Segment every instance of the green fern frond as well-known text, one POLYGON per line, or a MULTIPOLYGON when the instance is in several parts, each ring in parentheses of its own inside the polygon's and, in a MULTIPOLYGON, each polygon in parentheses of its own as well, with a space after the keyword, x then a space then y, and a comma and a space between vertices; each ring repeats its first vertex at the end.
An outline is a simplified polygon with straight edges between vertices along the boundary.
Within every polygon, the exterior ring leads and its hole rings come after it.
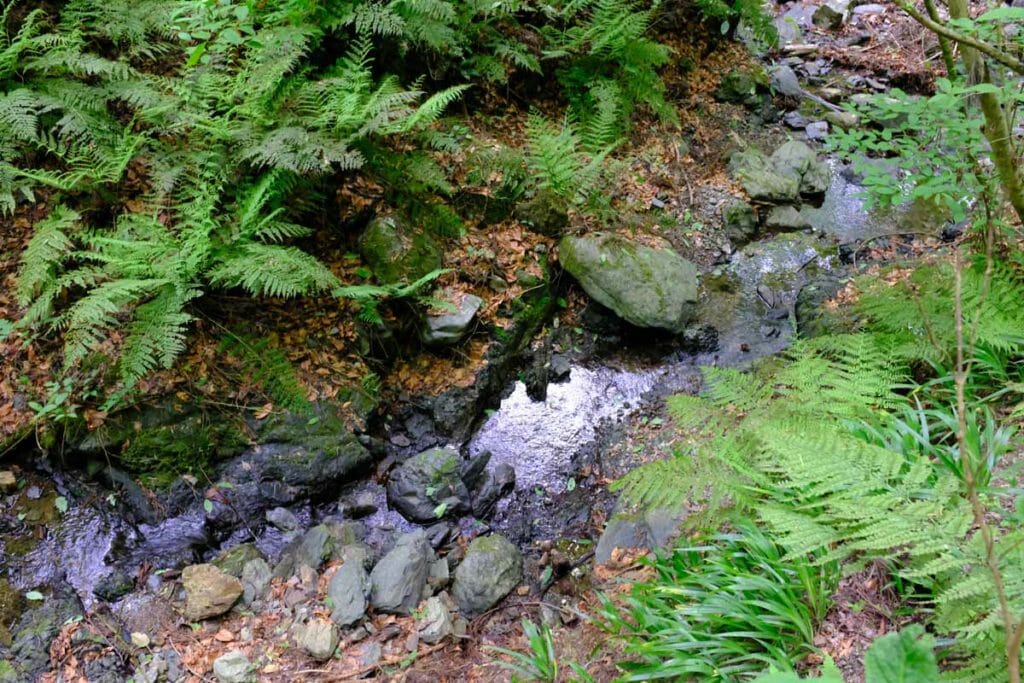
POLYGON ((207 271, 206 276, 212 284, 229 287, 240 287, 255 295, 289 297, 333 290, 341 285, 333 273, 313 257, 296 248, 256 243, 247 243, 239 246, 218 258, 218 262, 207 271))
POLYGON ((52 209, 47 218, 37 224, 34 234, 23 254, 21 267, 18 274, 16 295, 20 305, 26 306, 45 289, 55 284, 60 267, 74 247, 70 235, 77 229, 80 216, 75 212, 59 204, 52 209))

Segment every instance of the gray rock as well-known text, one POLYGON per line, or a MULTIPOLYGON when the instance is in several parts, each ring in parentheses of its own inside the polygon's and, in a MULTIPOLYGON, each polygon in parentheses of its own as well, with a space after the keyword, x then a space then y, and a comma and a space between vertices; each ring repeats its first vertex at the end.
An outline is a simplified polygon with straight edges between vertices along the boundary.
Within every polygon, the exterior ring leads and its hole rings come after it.
POLYGON ((786 15, 778 17, 773 21, 778 35, 779 46, 782 47, 800 42, 803 37, 803 32, 800 25, 796 19, 792 17, 786 15))
POLYGON ((809 140, 820 141, 828 137, 829 129, 829 125, 827 121, 816 121, 807 125, 805 129, 805 134, 809 140))
POLYGON ((186 597, 183 613, 184 618, 190 623, 218 616, 228 611, 243 593, 242 583, 236 578, 223 572, 212 564, 199 564, 185 567, 181 574, 186 597))
POLYGON ((774 204, 792 203, 798 200, 800 192, 800 177, 790 173, 781 172, 770 160, 757 150, 750 149, 736 155, 730 164, 748 196, 755 202, 774 204))
POLYGON ((431 522, 448 515, 462 514, 470 510, 470 495, 460 476, 461 458, 454 450, 434 448, 417 455, 402 463, 392 471, 387 486, 388 504, 413 522, 431 522))
POLYGON ((367 570, 372 569, 374 556, 372 549, 364 543, 356 542, 357 543, 347 544, 336 548, 333 558, 346 563, 356 563, 360 564, 367 570))
POLYGON ((479 615, 491 608, 516 587, 522 578, 522 558, 518 549, 503 536, 495 534, 475 538, 467 549, 465 557, 456 570, 452 593, 463 615, 470 618, 479 615))
POLYGON ((246 655, 237 649, 222 655, 213 661, 213 672, 219 683, 245 683, 251 679, 252 666, 246 655))
POLYGON ((390 283, 405 281, 412 282, 440 268, 442 264, 442 254, 434 240, 421 229, 414 228, 397 216, 387 216, 372 220, 360 238, 359 247, 362 256, 381 282, 390 283))
POLYGON ((377 512, 378 508, 374 494, 370 491, 362 491, 346 498, 342 501, 341 508, 346 515, 354 519, 368 516, 377 512))
POLYGON ((426 583, 429 562, 433 559, 432 549, 425 535, 421 532, 412 532, 401 536, 393 549, 382 558, 373 569, 370 575, 371 585, 371 602, 378 611, 401 614, 410 614, 420 601, 426 583))
POLYGON ((446 586, 450 580, 450 574, 448 562, 446 558, 439 558, 430 563, 428 570, 428 585, 435 589, 440 589, 446 586))
POLYGON ((836 127, 845 130, 857 127, 860 123, 860 119, 858 115, 851 112, 840 112, 830 111, 825 113, 825 118, 827 122, 836 127))
POLYGON ((812 18, 814 25, 824 29, 833 30, 839 29, 843 24, 845 16, 845 11, 831 2, 826 2, 818 7, 813 13, 812 18))
POLYGON ((854 15, 863 16, 883 13, 886 9, 885 5, 874 3, 860 4, 853 8, 852 12, 854 15))
POLYGON ((786 113, 783 117, 783 123, 788 127, 794 130, 804 130, 808 124, 808 119, 798 111, 793 110, 786 113))
POLYGON ((468 334, 478 311, 483 306, 483 300, 473 294, 464 294, 455 311, 436 315, 427 315, 420 330, 420 338, 423 343, 429 346, 447 346, 456 344, 468 334))
POLYGON ((584 236, 568 236, 562 239, 559 246, 560 260, 564 268, 578 280, 587 294, 626 321, 639 327, 664 329, 676 333, 682 333, 695 316, 698 291, 697 267, 676 253, 667 242, 656 248, 631 241, 617 234, 592 233, 584 236))
POLYGON ((831 173, 826 163, 819 160, 816 153, 805 143, 796 140, 792 140, 783 144, 771 155, 770 162, 773 168, 781 175, 796 179, 798 187, 798 193, 802 195, 820 195, 826 191, 831 181, 831 173))
POLYGON ((243 603, 249 606, 264 596, 272 579, 272 572, 267 562, 260 557, 247 562, 243 569, 240 577, 243 588, 243 603))
POLYGON ((418 620, 418 629, 419 639, 428 644, 436 644, 454 632, 454 626, 451 614, 441 599, 437 597, 430 597, 425 604, 423 614, 418 620))
POLYGON ((804 91, 795 72, 789 66, 783 65, 779 65, 773 69, 770 75, 769 83, 772 90, 778 95, 791 98, 799 98, 803 96, 804 91))
POLYGON ((288 532, 293 531, 299 528, 300 523, 296 515, 287 509, 280 507, 276 507, 266 512, 265 517, 268 522, 276 528, 284 532, 288 532))
POLYGON ((789 231, 802 230, 810 227, 810 223, 796 207, 788 205, 773 207, 767 216, 765 224, 770 230, 781 231, 789 231))
POLYGON ((261 558, 261 555, 254 545, 250 543, 242 543, 221 552, 211 563, 225 573, 237 578, 241 576, 244 567, 249 561, 261 558))
POLYGON ((737 199, 726 204, 722 209, 721 213, 725 228, 726 237, 735 245, 745 244, 756 237, 758 230, 758 222, 756 213, 753 207, 746 202, 737 199))
POLYGON ((473 514, 480 518, 485 518, 492 514, 499 500, 512 492, 515 488, 516 478, 514 468, 506 463, 501 463, 492 470, 488 470, 484 473, 483 480, 473 496, 472 507, 473 514))
POLYGON ((331 619, 340 626, 346 627, 356 623, 365 615, 371 590, 371 582, 362 562, 358 560, 344 563, 336 572, 329 583, 327 595, 331 602, 331 619))
POLYGON ((300 624, 293 628, 293 637, 296 645, 316 660, 323 661, 329 659, 337 648, 339 640, 338 628, 330 621, 313 618, 305 624, 300 624))
POLYGON ((374 641, 365 645, 360 658, 360 663, 365 667, 373 666, 380 661, 383 655, 383 649, 381 643, 374 641))
POLYGON ((273 577, 284 578, 290 576, 302 566, 306 566, 316 569, 331 556, 332 547, 330 531, 326 525, 320 524, 310 529, 301 537, 292 542, 284 551, 280 560, 273 570, 273 577))

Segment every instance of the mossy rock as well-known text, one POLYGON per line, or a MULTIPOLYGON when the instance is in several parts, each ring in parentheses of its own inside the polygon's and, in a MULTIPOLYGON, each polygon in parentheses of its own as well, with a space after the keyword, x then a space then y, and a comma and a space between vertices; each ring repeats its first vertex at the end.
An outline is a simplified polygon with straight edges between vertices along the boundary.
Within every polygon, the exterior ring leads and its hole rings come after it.
POLYGON ((769 78, 764 69, 758 66, 747 66, 731 69, 723 78, 715 94, 716 98, 721 101, 739 104, 749 107, 756 107, 760 105, 766 94, 768 88, 769 78))
POLYGON ((380 281, 385 283, 412 282, 442 267, 442 254, 437 244, 424 230, 415 228, 396 216, 386 216, 372 220, 360 238, 359 245, 361 255, 380 281))
POLYGON ((570 236, 563 239, 559 246, 560 259, 565 269, 577 279, 587 294, 626 321, 638 327, 663 329, 680 334, 695 316, 698 297, 698 272, 695 265, 679 256, 667 242, 657 248, 610 233, 595 233, 578 237, 570 236))
POLYGON ((139 476, 145 484, 158 488, 169 486, 182 474, 209 471, 214 462, 240 454, 249 444, 240 428, 235 423, 223 422, 208 423, 199 415, 188 417, 178 423, 143 429, 133 434, 124 442, 119 458, 126 469, 139 476))
POLYGON ((566 200, 550 192, 540 192, 531 198, 519 203, 516 207, 515 212, 516 218, 537 233, 547 236, 557 238, 562 236, 569 223, 568 206, 566 200))
POLYGON ((16 589, 5 579, 0 579, 0 626, 7 628, 17 620, 21 615, 25 607, 25 599, 21 592, 16 589))

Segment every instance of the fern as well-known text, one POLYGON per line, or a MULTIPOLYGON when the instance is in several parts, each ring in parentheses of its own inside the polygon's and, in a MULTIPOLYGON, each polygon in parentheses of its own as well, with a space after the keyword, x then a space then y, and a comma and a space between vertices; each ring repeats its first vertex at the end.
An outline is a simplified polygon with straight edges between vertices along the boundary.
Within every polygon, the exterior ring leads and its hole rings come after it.
POLYGON ((241 362, 243 374, 252 382, 261 388, 272 402, 281 408, 300 414, 310 414, 313 407, 296 375, 295 370, 281 349, 276 346, 266 337, 254 338, 248 335, 230 333, 225 336, 220 345, 220 351, 236 358, 241 362))

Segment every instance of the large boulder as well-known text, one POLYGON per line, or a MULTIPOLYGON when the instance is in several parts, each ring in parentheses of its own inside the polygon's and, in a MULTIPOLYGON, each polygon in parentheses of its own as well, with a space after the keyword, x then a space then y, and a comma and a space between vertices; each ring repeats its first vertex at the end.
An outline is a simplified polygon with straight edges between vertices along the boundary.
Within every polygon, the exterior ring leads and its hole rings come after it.
POLYGON ((594 233, 583 236, 568 236, 562 239, 559 246, 560 260, 564 268, 578 280, 587 294, 628 322, 639 327, 663 329, 680 334, 694 317, 698 293, 698 272, 696 266, 681 257, 665 242, 657 248, 629 240, 617 234, 594 233))
POLYGON ((421 229, 414 228, 396 216, 386 216, 375 219, 369 223, 360 238, 359 245, 361 255, 380 281, 387 283, 402 282, 412 282, 442 267, 442 253, 432 238, 421 229))
POLYGON ((429 563, 433 558, 432 549, 426 536, 421 532, 413 532, 400 536, 394 548, 379 561, 370 574, 371 588, 371 602, 378 611, 401 614, 411 614, 420 601, 427 581, 429 563))
POLYGON ((792 203, 799 200, 800 189, 799 178, 787 173, 780 172, 765 155, 758 151, 751 149, 738 154, 731 162, 735 174, 750 199, 756 202, 770 204, 779 204, 792 203))
POLYGON ((449 449, 434 448, 423 452, 405 461, 392 471, 387 487, 389 505, 414 522, 431 522, 450 514, 461 514, 470 511, 470 495, 460 475, 461 459, 458 453, 449 449))
POLYGON ((473 617, 485 612, 496 604, 519 584, 523 576, 522 557, 518 549, 502 535, 493 534, 488 536, 480 536, 473 540, 467 550, 465 557, 456 570, 452 593, 462 614, 467 617, 473 617))
POLYGON ((211 563, 186 566, 182 572, 182 578, 186 599, 182 613, 187 621, 194 622, 218 616, 228 611, 243 593, 243 585, 238 579, 225 573, 211 563))

